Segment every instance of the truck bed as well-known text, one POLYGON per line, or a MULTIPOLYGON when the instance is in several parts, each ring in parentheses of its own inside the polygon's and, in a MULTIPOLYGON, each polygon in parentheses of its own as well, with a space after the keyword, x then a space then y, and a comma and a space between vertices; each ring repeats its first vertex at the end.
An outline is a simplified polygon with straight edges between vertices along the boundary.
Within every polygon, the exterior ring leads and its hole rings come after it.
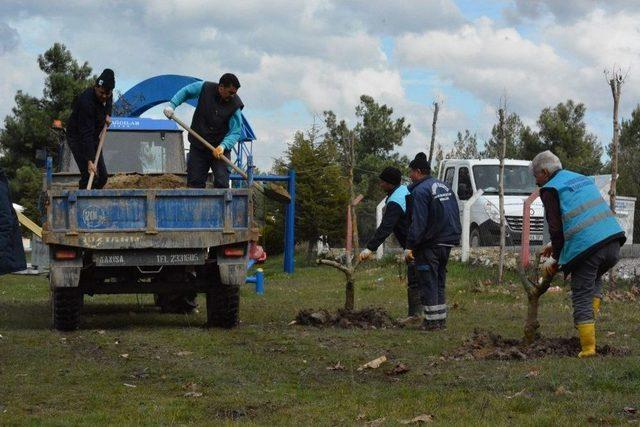
POLYGON ((258 231, 251 228, 251 198, 249 189, 165 189, 89 190, 59 189, 53 188, 48 191, 49 205, 47 211, 47 220, 43 232, 43 239, 46 243, 100 250, 116 249, 177 248, 203 248, 247 241, 257 238, 258 231))

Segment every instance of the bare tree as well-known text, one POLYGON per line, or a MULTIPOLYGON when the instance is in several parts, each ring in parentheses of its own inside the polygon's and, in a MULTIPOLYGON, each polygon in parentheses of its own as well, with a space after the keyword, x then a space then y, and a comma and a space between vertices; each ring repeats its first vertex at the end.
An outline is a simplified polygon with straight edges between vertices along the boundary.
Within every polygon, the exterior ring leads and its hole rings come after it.
MULTIPOLYGON (((610 87, 613 99, 613 134, 611 150, 611 181, 609 193, 610 199, 610 209, 616 214, 616 189, 618 173, 618 156, 619 148, 620 128, 618 116, 621 92, 621 88, 625 80, 628 73, 623 75, 620 68, 614 65, 610 71, 605 70, 605 76, 610 87)), ((610 270, 610 285, 613 289, 616 283, 616 279, 614 270, 610 270)))
POLYGON ((438 116, 439 108, 439 103, 437 100, 433 102, 434 108, 432 126, 432 133, 431 137, 429 155, 428 159, 430 164, 432 163, 433 154, 435 145, 436 133, 436 128, 438 116))
POLYGON ((499 200, 500 222, 500 245, 499 258, 498 281, 498 285, 502 285, 504 276, 505 247, 506 245, 506 226, 504 206, 504 162, 506 154, 505 116, 506 102, 506 97, 503 105, 498 109, 499 123, 499 135, 501 147, 500 151, 499 182, 499 200))

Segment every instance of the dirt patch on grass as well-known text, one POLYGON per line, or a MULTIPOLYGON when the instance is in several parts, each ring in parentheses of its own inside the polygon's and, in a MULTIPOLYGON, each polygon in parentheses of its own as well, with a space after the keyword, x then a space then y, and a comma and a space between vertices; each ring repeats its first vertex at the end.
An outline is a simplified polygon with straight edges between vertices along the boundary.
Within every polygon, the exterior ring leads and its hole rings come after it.
MULTIPOLYGON (((540 338, 530 345, 526 345, 522 340, 505 338, 499 335, 484 331, 475 330, 470 338, 464 342, 463 346, 452 352, 444 355, 447 359, 458 360, 523 360, 547 357, 576 357, 580 350, 580 344, 578 337, 564 338, 560 337, 554 338, 540 338)), ((615 348, 607 345, 597 347, 598 356, 624 356, 629 354, 629 349, 615 348)))
POLYGON ((185 178, 172 174, 150 175, 145 175, 134 173, 129 174, 118 174, 110 178, 104 188, 107 189, 167 189, 186 188, 186 182, 185 178))
POLYGON ((331 313, 324 309, 315 310, 309 309, 299 311, 294 322, 299 325, 323 327, 338 327, 347 329, 351 328, 372 329, 380 329, 395 328, 401 326, 398 322, 393 319, 385 310, 379 307, 371 307, 356 311, 352 311, 341 309, 335 313, 331 313))

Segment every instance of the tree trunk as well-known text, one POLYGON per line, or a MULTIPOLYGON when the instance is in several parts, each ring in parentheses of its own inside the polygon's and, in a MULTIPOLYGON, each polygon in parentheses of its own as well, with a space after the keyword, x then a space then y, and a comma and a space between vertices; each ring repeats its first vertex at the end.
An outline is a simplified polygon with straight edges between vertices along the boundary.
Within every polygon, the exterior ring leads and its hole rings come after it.
MULTIPOLYGON (((518 274, 527 296, 528 305, 524 329, 524 340, 526 344, 532 344, 538 337, 537 331, 540 325, 538 319, 539 299, 548 289, 552 281, 552 277, 547 278, 547 280, 540 283, 531 281, 523 268, 520 265, 518 269, 518 274)), ((534 268, 537 273, 538 268, 537 264, 534 268)))
POLYGON ((429 155, 428 159, 432 169, 433 171, 433 165, 431 164, 434 150, 436 134, 436 128, 439 109, 439 104, 438 102, 434 102, 434 109, 432 125, 432 133, 431 137, 429 155))
POLYGON ((355 306, 355 298, 354 285, 354 281, 350 274, 348 274, 347 277, 346 287, 345 309, 349 311, 353 311, 355 306))
POLYGON ((499 108, 499 121, 500 141, 501 145, 500 154, 499 181, 499 200, 500 222, 500 249, 499 254, 498 285, 502 285, 503 281, 506 239, 506 230, 504 206, 504 161, 506 154, 506 139, 504 125, 505 127, 505 112, 503 108, 499 108))
MULTIPOLYGON (((618 114, 621 91, 621 86, 624 79, 619 73, 614 70, 612 72, 612 77, 609 82, 613 98, 613 135, 612 142, 611 165, 611 181, 609 193, 610 197, 610 208, 615 215, 616 212, 616 190, 618 170, 618 154, 620 130, 618 118, 618 114)), ((610 281, 610 287, 615 290, 616 284, 615 270, 611 269, 609 273, 610 281)))

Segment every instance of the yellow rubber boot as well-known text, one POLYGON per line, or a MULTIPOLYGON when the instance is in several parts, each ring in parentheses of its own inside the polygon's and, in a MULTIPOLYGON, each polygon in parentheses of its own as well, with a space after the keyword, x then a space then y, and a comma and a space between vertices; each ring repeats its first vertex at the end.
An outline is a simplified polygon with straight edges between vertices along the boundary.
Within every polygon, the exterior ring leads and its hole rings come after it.
POLYGON ((590 357, 596 355, 595 325, 595 323, 586 323, 584 324, 579 324, 576 326, 578 330, 579 334, 580 342, 582 351, 578 355, 579 358, 590 357))
POLYGON ((600 308, 602 299, 601 298, 596 296, 597 297, 593 297, 592 305, 593 307, 594 318, 598 317, 600 312, 600 308))

